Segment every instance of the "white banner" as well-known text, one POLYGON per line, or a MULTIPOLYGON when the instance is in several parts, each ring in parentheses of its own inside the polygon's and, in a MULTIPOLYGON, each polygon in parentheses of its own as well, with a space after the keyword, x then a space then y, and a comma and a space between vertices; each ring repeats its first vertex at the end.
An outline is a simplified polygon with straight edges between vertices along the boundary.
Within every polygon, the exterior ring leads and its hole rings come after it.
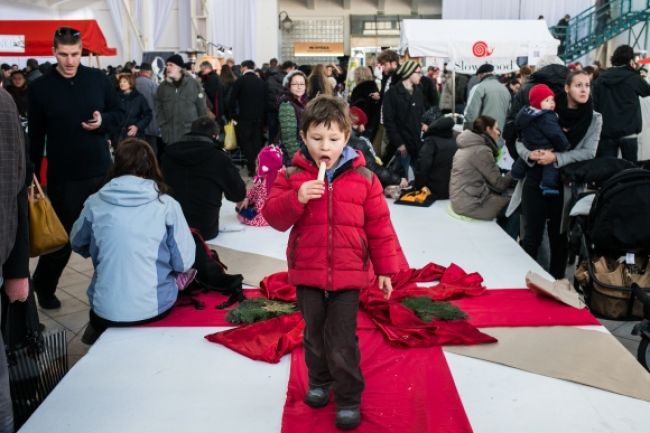
POLYGON ((517 65, 516 58, 494 58, 490 57, 489 59, 481 58, 472 59, 470 58, 464 58, 455 62, 454 61, 455 70, 456 72, 468 74, 475 74, 479 67, 484 64, 490 64, 494 66, 494 74, 500 74, 512 72, 519 70, 519 66, 517 65))
POLYGON ((25 53, 25 35, 0 35, 0 52, 25 53))

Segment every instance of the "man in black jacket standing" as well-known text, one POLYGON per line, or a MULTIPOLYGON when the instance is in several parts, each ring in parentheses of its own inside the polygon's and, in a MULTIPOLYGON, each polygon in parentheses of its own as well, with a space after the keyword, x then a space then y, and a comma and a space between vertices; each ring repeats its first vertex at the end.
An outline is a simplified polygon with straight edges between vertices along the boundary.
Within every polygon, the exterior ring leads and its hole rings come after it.
POLYGON ((198 229, 206 240, 218 236, 219 226, 219 216, 223 195, 230 201, 240 204, 246 196, 246 188, 237 168, 233 163, 228 154, 217 144, 216 139, 219 135, 219 128, 216 122, 207 117, 201 117, 192 123, 191 132, 185 135, 182 140, 167 147, 162 159, 162 169, 165 180, 171 188, 171 194, 180 204, 189 226, 198 229))
MULTIPOLYGON (((123 122, 123 114, 116 89, 101 71, 80 65, 82 50, 81 33, 74 29, 62 27, 54 32, 53 51, 58 64, 45 75, 31 84, 29 90, 29 135, 31 146, 30 154, 36 173, 40 173, 40 166, 47 139, 48 175, 48 195, 57 214, 68 233, 79 215, 88 196, 97 191, 103 183, 111 161, 107 138, 109 132, 113 132, 123 122)), ((55 293, 59 278, 69 259, 71 251, 69 244, 61 250, 41 256, 32 278, 41 308, 54 309, 61 307, 55 293)))
POLYGON ((265 83, 255 74, 255 63, 251 60, 246 60, 241 63, 242 76, 236 80, 233 86, 230 102, 231 106, 231 113, 235 113, 233 117, 237 123, 236 128, 237 142, 243 151, 247 161, 248 174, 252 177, 255 175, 257 155, 262 148, 266 89, 265 83))
MULTIPOLYGON (((23 133, 18 118, 16 106, 11 97, 4 89, 0 88, 0 279, 0 283, 10 302, 18 301, 23 302, 27 299, 29 291, 28 276, 28 250, 29 246, 28 235, 27 195, 25 185, 26 172, 23 133)), ((4 341, 0 333, 0 433, 10 433, 14 431, 13 421, 12 400, 10 395, 9 376, 4 341)))
POLYGON ((399 152, 405 178, 409 179, 409 167, 415 164, 421 144, 421 132, 425 128, 421 122, 424 111, 424 97, 420 86, 421 68, 416 62, 409 60, 400 66, 396 73, 400 81, 389 89, 384 98, 382 106, 384 121, 384 126, 389 142, 386 153, 386 157, 399 152))
POLYGON ((559 57, 550 55, 542 57, 537 64, 537 71, 530 75, 527 81, 513 97, 511 103, 503 130, 502 137, 505 141, 510 156, 515 160, 518 158, 515 144, 520 132, 515 125, 514 120, 521 109, 529 104, 528 93, 533 86, 539 84, 544 84, 550 87, 554 94, 558 95, 563 92, 567 76, 569 72, 568 68, 564 65, 559 57))
POLYGON ((223 106, 223 85, 219 77, 210 62, 206 60, 200 64, 200 76, 206 95, 207 105, 214 115, 217 122, 222 123, 221 118, 224 113, 223 106))
POLYGON ((611 58, 612 67, 603 71, 595 81, 593 90, 594 110, 602 114, 603 124, 597 157, 608 156, 617 157, 620 148, 623 159, 634 162, 638 159, 638 135, 642 129, 642 120, 639 97, 650 96, 650 86, 638 73, 633 50, 629 45, 620 45, 614 52, 611 58))

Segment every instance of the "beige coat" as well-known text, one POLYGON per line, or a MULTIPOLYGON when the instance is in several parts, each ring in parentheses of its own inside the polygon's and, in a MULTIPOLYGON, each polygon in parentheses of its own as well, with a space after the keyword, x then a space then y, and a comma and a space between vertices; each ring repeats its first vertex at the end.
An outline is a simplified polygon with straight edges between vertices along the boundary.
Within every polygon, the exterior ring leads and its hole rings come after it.
POLYGON ((509 199, 499 194, 504 191, 512 184, 511 174, 501 175, 495 160, 496 146, 490 137, 465 130, 457 138, 458 150, 454 156, 450 182, 450 197, 452 210, 458 214, 478 219, 487 220, 494 219, 507 204, 509 199))

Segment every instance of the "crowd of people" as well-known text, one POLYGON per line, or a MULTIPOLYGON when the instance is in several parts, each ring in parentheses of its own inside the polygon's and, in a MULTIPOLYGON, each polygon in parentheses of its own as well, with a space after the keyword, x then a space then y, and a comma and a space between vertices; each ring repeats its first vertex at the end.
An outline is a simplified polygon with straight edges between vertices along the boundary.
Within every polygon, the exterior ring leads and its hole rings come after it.
MULTIPOLYGON (((165 78, 158 83, 150 64, 130 62, 123 67, 102 71, 81 65, 82 45, 79 31, 63 27, 55 32, 53 46, 57 64, 43 69, 31 58, 25 71, 2 65, 4 90, 0 90, 2 128, 12 132, 1 143, 0 230, 6 231, 0 251, 5 291, 11 301, 24 300, 28 292, 25 244, 26 191, 33 170, 41 178, 41 165, 47 155, 47 193, 70 239, 70 245, 40 257, 31 279, 41 308, 54 310, 62 306, 55 289, 73 250, 92 259, 96 271, 88 291, 91 321, 82 340, 90 344, 109 326, 126 326, 160 319, 169 312, 178 297, 178 276, 192 270, 197 246, 189 230, 194 228, 206 239, 217 237, 223 198, 235 203, 242 223, 295 229, 290 238, 290 250, 310 250, 307 235, 299 247, 295 237, 318 230, 303 219, 304 209, 311 209, 325 228, 328 210, 316 199, 333 194, 325 188, 339 178, 345 187, 334 206, 354 208, 354 235, 363 231, 363 252, 352 248, 350 260, 336 265, 338 273, 354 280, 355 290, 368 283, 363 273, 369 253, 387 297, 391 291, 389 275, 397 270, 399 250, 382 195, 391 188, 418 190, 426 187, 435 199, 450 199, 450 211, 464 217, 496 221, 536 260, 545 229, 550 243, 550 274, 562 279, 567 263, 567 238, 563 223, 565 199, 558 171, 570 163, 600 157, 621 157, 636 162, 642 122, 638 97, 650 96, 650 85, 640 76, 634 50, 625 44, 613 51, 612 67, 567 65, 553 55, 541 59, 534 68, 524 64, 517 73, 497 75, 492 64, 481 65, 474 75, 453 74, 449 66, 424 68, 416 59, 401 58, 396 51, 384 50, 376 57, 377 69, 360 65, 352 72, 353 88, 346 88, 347 64, 303 65, 273 59, 258 69, 252 60, 215 65, 207 60, 194 67, 175 54, 166 59, 165 78), (249 189, 229 153, 223 149, 223 128, 231 122, 252 183, 249 189), (507 152, 515 161, 511 173, 496 163, 507 152), (325 179, 314 180, 321 162, 327 167, 325 179), (28 122, 27 135, 22 133, 20 120, 28 122)), ((323 262, 319 276, 293 251, 288 271, 301 288, 297 296, 309 330, 322 329, 322 306, 316 298, 319 292, 346 288, 338 279, 328 280, 329 265, 323 262)), ((349 334, 332 328, 353 365, 341 374, 353 379, 346 390, 334 390, 342 405, 341 424, 359 423, 358 402, 363 383, 358 371, 358 350, 349 334)), ((332 381, 340 380, 323 373, 329 361, 314 357, 309 365, 311 390, 306 403, 321 405, 332 381)), ((355 293, 339 295, 345 304, 358 302, 355 293)), ((332 312, 350 322, 354 310, 332 312)), ((309 336, 315 351, 324 342, 309 336)))

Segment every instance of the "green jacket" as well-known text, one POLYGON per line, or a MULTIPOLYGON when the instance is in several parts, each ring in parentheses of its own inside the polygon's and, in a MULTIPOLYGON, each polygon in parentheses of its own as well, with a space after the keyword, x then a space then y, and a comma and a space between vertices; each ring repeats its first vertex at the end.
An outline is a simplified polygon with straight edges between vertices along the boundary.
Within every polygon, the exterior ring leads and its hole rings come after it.
POLYGON ((171 144, 175 142, 180 141, 184 134, 190 132, 192 122, 198 118, 207 115, 207 110, 204 91, 202 85, 187 72, 183 72, 183 77, 178 87, 169 79, 162 82, 158 88, 155 99, 155 106, 156 116, 161 132, 162 138, 166 144, 171 144))

